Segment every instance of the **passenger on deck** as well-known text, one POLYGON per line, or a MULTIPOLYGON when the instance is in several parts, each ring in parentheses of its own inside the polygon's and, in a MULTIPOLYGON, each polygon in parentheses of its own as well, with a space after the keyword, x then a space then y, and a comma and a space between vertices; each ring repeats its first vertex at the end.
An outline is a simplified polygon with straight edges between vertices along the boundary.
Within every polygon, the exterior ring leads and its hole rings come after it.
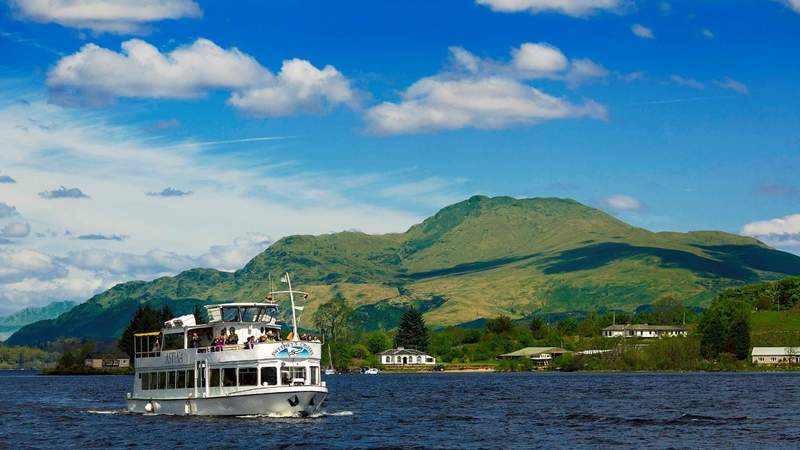
POLYGON ((160 350, 160 344, 159 339, 157 336, 156 338, 152 348, 152 352, 159 352, 160 350))
POLYGON ((246 348, 251 349, 253 349, 255 344, 255 337, 253 336, 249 336, 247 339, 246 344, 246 348))
POLYGON ((267 342, 268 338, 267 335, 262 333, 259 337, 258 340, 259 343, 263 343, 267 342))
POLYGON ((226 344, 230 345, 234 345, 238 344, 239 338, 234 328, 232 327, 231 326, 229 335, 225 342, 226 344))
POLYGON ((191 346, 192 348, 196 348, 200 347, 200 339, 197 333, 197 332, 192 331, 191 342, 191 346))
POLYGON ((215 339, 214 346, 214 351, 222 351, 225 343, 225 330, 223 329, 220 335, 215 339))

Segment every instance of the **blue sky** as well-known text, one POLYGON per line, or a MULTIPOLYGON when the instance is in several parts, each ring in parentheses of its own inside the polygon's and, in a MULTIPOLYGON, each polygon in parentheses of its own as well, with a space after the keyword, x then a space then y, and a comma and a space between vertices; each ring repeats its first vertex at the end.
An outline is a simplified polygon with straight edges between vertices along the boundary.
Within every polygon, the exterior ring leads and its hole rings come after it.
POLYGON ((0 139, 5 143, 0 159, 0 261, 0 313, 61 299, 82 299, 119 281, 170 274, 198 264, 232 271, 282 235, 358 229, 369 232, 401 231, 444 206, 473 194, 569 197, 606 210, 633 224, 655 230, 717 229, 755 236, 782 249, 800 253, 800 104, 798 44, 800 40, 800 1, 493 0, 376 2, 139 0, 10 0, 0 4, 0 139))

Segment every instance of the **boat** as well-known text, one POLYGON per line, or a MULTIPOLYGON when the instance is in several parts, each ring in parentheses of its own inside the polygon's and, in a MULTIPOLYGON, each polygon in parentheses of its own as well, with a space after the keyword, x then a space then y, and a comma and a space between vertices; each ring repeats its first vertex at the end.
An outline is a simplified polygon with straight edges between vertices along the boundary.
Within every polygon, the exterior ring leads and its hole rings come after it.
POLYGON ((375 375, 379 374, 379 369, 375 368, 366 367, 362 367, 361 370, 361 374, 375 375))
POLYGON ((336 375, 337 373, 335 369, 331 367, 332 368, 329 368, 325 369, 324 374, 327 375, 336 375))
POLYGON ((211 304, 205 306, 209 319, 207 324, 197 324, 192 314, 168 320, 160 331, 134 334, 135 372, 133 389, 127 396, 127 410, 132 413, 199 416, 307 416, 318 412, 328 393, 327 385, 320 377, 321 338, 298 334, 296 311, 303 308, 294 306, 296 294, 308 299, 308 293, 292 290, 290 277, 287 272, 280 280, 288 284, 288 291, 270 291, 263 302, 211 304), (289 295, 292 311, 292 331, 284 340, 280 336, 282 322, 278 318, 278 304, 272 300, 279 295, 289 295))

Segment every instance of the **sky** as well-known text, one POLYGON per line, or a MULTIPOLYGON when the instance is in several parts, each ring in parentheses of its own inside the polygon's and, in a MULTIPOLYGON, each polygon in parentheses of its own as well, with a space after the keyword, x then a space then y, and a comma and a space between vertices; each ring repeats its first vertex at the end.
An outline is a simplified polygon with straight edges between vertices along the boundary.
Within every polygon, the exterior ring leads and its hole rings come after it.
POLYGON ((119 282, 174 274, 193 266, 235 270, 282 236, 356 230, 371 233, 402 231, 445 206, 475 194, 572 198, 654 231, 721 230, 755 237, 777 248, 800 254, 800 57, 800 1, 488 0, 415 1, 139 0, 0 0, 0 314, 64 299, 80 301, 119 282))

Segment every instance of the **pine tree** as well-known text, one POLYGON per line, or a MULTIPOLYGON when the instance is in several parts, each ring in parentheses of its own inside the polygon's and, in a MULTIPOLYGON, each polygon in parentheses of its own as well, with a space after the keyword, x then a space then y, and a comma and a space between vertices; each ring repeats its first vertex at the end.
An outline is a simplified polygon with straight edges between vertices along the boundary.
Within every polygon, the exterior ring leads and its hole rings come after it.
POLYGON ((160 319, 164 313, 172 314, 167 306, 160 312, 153 309, 146 305, 140 305, 137 309, 127 327, 118 341, 117 346, 119 349, 128 355, 132 362, 134 361, 134 334, 144 332, 160 331, 164 321, 160 319))
POLYGON ((172 310, 171 309, 168 304, 164 304, 161 310, 160 315, 160 319, 162 323, 163 325, 163 323, 172 319, 175 317, 172 310))
POLYGON ((751 347, 750 328, 749 322, 744 318, 738 318, 731 326, 729 338, 731 341, 732 352, 736 354, 737 359, 742 360, 747 359, 750 354, 751 347))
POLYGON ((412 306, 404 313, 400 322, 395 340, 395 347, 411 348, 423 351, 427 350, 429 340, 428 331, 422 314, 412 306))
POLYGON ((530 325, 530 329, 535 339, 542 339, 544 335, 544 331, 545 325, 542 319, 537 316, 533 316, 530 325))
POLYGON ((196 324, 201 324, 205 323, 204 316, 202 311, 200 308, 199 304, 195 304, 193 312, 193 315, 195 319, 196 324))

